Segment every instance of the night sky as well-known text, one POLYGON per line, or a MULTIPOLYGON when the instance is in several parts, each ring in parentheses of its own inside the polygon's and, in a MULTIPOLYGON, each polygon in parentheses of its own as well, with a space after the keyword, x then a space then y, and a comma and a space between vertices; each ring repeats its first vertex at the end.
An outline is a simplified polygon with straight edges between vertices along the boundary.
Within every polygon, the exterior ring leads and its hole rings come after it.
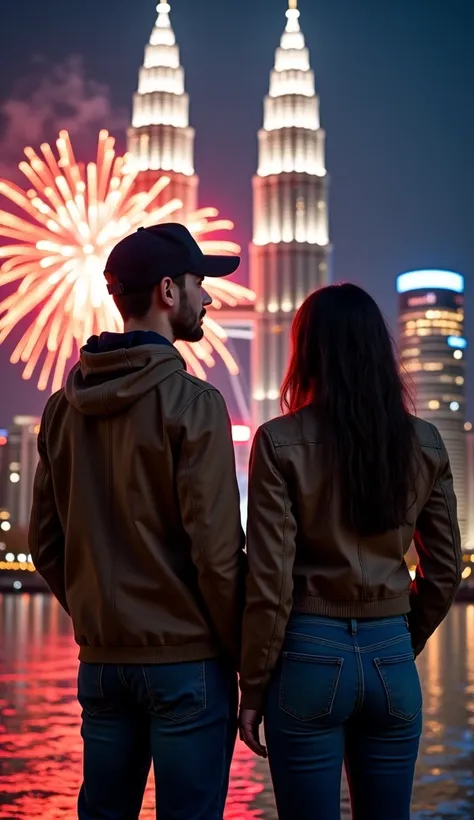
MULTIPOLYGON (((301 22, 311 54, 321 106, 322 125, 327 131, 327 164, 330 176, 330 217, 334 280, 349 279, 367 288, 379 302, 393 327, 396 313, 395 276, 400 272, 418 267, 455 269, 467 276, 468 335, 474 340, 474 59, 474 0, 300 0, 301 22)), ((87 160, 99 127, 108 127, 117 136, 120 149, 125 146, 124 133, 144 49, 155 19, 154 0, 47 0, 46 4, 25 0, 3 1, 0 47, 0 172, 12 176, 22 145, 52 138, 57 129, 68 123, 87 160)), ((191 104, 191 121, 196 130, 196 168, 201 180, 201 205, 212 204, 236 222, 236 237, 246 249, 251 237, 251 178, 256 168, 257 132, 262 122, 262 104, 279 39, 285 23, 286 0, 176 0, 172 5, 172 22, 179 42, 191 104)), ((8 364, 12 343, 0 347, 0 426, 8 424, 14 413, 40 412, 46 396, 21 379, 21 368, 8 364)), ((471 358, 468 409, 474 416, 474 370, 471 358)))

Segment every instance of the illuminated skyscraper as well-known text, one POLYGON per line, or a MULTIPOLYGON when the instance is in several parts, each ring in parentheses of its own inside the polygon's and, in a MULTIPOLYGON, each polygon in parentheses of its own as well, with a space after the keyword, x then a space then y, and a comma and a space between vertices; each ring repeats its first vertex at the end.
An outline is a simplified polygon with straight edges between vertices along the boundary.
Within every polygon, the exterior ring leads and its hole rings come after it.
POLYGON ((295 312, 310 292, 327 281, 329 244, 327 201, 327 176, 325 164, 325 132, 320 128, 319 101, 315 91, 315 80, 300 23, 296 0, 290 0, 286 27, 276 52, 274 69, 271 74, 269 93, 264 102, 264 125, 259 134, 259 165, 253 184, 254 198, 254 227, 250 258, 250 283, 257 296, 252 349, 252 394, 255 426, 279 412, 279 388, 287 365, 289 349, 289 332, 295 312))
POLYGON ((458 513, 464 545, 467 537, 466 460, 465 405, 465 356, 467 343, 464 337, 464 278, 459 274, 446 271, 425 270, 406 273, 398 276, 400 353, 404 367, 412 378, 416 396, 417 415, 435 424, 444 439, 450 457, 458 503, 458 513))
MULTIPOLYGON (((145 52, 144 65, 140 68, 138 90, 134 95, 132 125, 128 132, 128 148, 141 171, 137 189, 149 190, 155 180, 164 174, 171 177, 171 184, 167 191, 170 199, 177 198, 183 202, 185 216, 196 210, 198 180, 194 170, 194 131, 189 124, 189 97, 185 90, 184 71, 180 63, 180 52, 170 20, 170 5, 162 1, 157 7, 158 16, 145 52)), ((183 219, 182 210, 178 218, 183 219)))
POLYGON ((37 450, 37 437, 39 430, 39 419, 35 417, 23 416, 16 416, 8 435, 8 442, 5 448, 8 460, 8 478, 6 496, 6 506, 12 525, 23 527, 28 526, 32 502, 34 477, 39 456, 37 450))

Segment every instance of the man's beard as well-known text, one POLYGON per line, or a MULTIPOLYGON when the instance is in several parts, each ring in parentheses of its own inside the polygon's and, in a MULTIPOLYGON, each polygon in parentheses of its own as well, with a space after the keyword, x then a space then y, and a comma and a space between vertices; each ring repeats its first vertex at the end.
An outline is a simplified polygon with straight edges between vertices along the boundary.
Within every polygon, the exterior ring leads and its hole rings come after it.
POLYGON ((201 320, 207 311, 202 310, 200 314, 193 310, 189 304, 187 292, 184 290, 180 290, 180 304, 178 312, 170 321, 171 326, 175 340, 179 340, 192 343, 198 342, 203 338, 204 332, 201 324, 201 320))

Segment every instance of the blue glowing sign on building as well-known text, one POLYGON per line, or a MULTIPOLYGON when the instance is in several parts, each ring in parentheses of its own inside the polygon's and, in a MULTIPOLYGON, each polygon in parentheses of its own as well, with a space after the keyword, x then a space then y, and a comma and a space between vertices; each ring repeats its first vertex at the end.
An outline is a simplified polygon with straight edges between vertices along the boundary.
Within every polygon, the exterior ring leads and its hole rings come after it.
POLYGON ((401 274, 397 279, 397 289, 398 293, 404 293, 415 290, 434 289, 448 290, 460 293, 464 293, 464 277, 460 274, 451 271, 435 270, 418 270, 401 274))
POLYGON ((449 336, 447 339, 447 343, 450 347, 460 349, 465 349, 467 346, 467 340, 461 337, 449 336))

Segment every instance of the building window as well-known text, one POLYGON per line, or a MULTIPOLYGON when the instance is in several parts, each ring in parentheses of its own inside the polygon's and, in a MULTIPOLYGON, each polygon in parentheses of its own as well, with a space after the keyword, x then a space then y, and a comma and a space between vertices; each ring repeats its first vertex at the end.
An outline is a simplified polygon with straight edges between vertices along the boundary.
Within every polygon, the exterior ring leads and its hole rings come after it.
POLYGON ((460 394, 445 394, 441 397, 442 401, 448 403, 448 404, 452 402, 459 402, 461 399, 459 395, 460 394))
POLYGON ((429 362, 423 364, 423 369, 426 371, 438 371, 443 370, 444 366, 442 363, 438 362, 429 362))
POLYGON ((411 360, 413 361, 406 362, 404 366, 405 371, 410 373, 417 372, 421 370, 422 370, 422 366, 420 362, 416 360, 411 360))

